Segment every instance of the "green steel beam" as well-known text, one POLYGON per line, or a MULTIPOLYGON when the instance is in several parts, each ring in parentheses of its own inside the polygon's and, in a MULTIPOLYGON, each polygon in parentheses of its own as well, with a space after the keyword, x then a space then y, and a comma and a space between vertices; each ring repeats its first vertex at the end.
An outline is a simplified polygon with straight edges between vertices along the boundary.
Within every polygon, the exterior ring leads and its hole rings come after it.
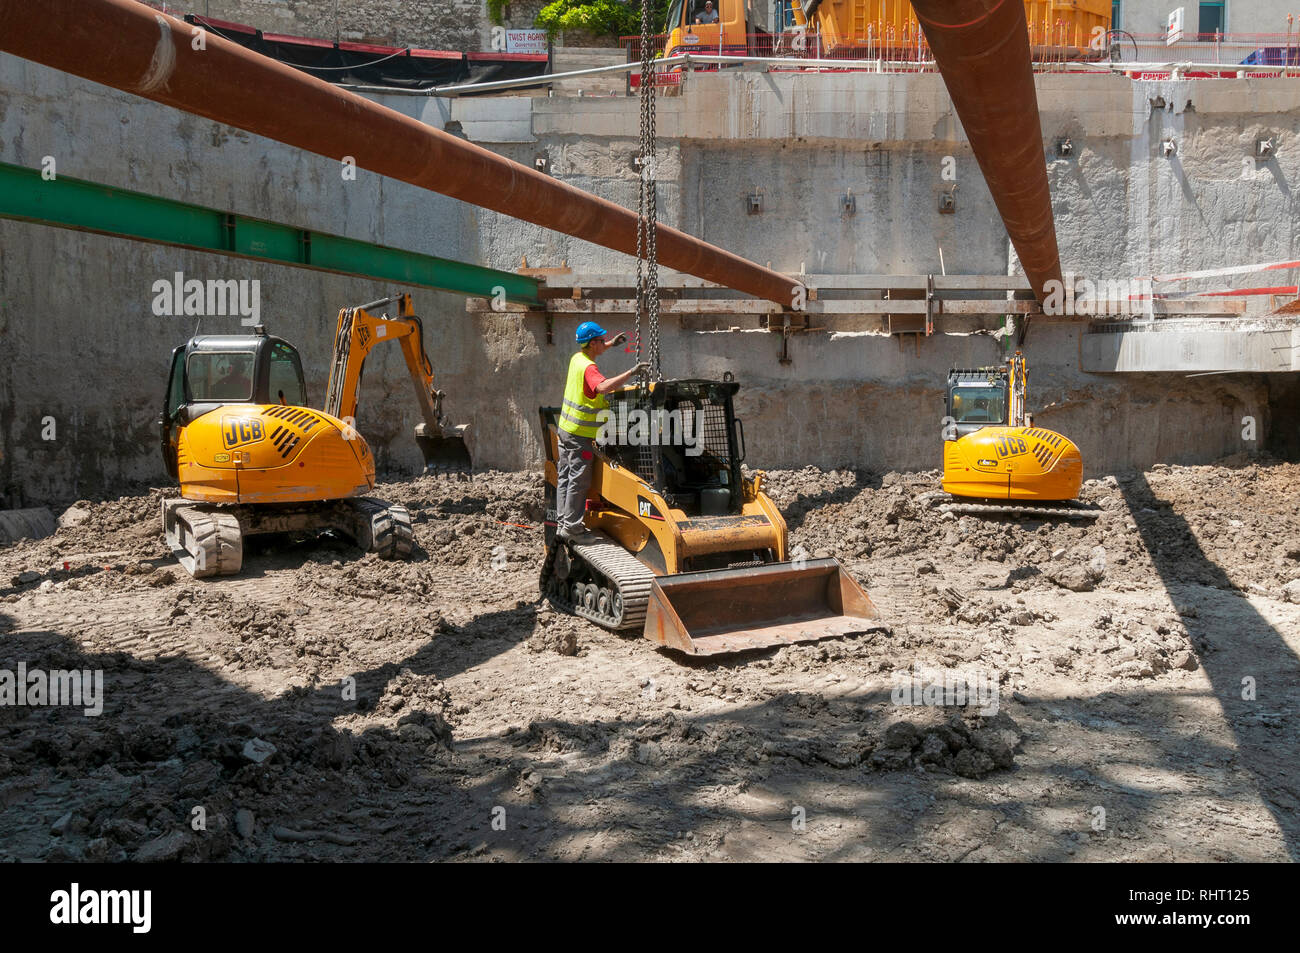
POLYGON ((47 181, 39 171, 0 162, 0 217, 340 274, 423 287, 475 297, 494 297, 502 287, 507 301, 539 305, 538 281, 534 278, 404 250, 298 228, 58 175, 47 181))

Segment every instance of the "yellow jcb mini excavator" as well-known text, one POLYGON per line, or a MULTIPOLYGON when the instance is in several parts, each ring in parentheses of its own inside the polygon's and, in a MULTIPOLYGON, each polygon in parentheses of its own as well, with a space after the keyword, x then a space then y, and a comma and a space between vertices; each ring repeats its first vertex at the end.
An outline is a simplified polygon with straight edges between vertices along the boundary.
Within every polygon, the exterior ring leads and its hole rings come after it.
POLYGON ((451 428, 441 416, 441 393, 434 388, 432 370, 424 351, 421 320, 412 314, 410 295, 402 295, 396 319, 369 313, 392 303, 393 297, 339 312, 326 410, 309 409, 299 353, 292 345, 258 327, 252 335, 197 336, 174 351, 164 410, 160 419, 162 452, 169 474, 180 481, 182 498, 162 502, 164 534, 183 567, 195 577, 235 574, 242 566, 243 538, 253 534, 336 530, 384 558, 408 558, 414 545, 411 523, 406 508, 366 496, 375 486, 375 465, 368 443, 354 429, 354 418, 363 364, 369 351, 382 340, 400 340, 425 420, 415 431, 428 472, 469 467, 470 458, 464 442, 464 427, 451 428))
POLYGON ((558 407, 540 408, 546 455, 546 552, 540 583, 542 593, 559 611, 572 612, 612 631, 642 631, 646 639, 691 655, 713 655, 856 634, 885 628, 872 601, 835 559, 790 559, 786 522, 762 488, 764 473, 743 477, 743 425, 734 415, 732 398, 740 386, 732 381, 672 380, 625 388, 610 394, 608 420, 598 446, 585 523, 601 540, 582 544, 556 538, 557 433, 558 407))
POLYGON ((1025 515, 1044 517, 1095 518, 1098 510, 1076 503, 1082 482, 1082 457, 1076 445, 1061 434, 1033 426, 1032 417, 1026 411, 1027 365, 1019 350, 1005 365, 973 369, 954 369, 949 373, 946 397, 947 415, 943 421, 944 463, 942 488, 951 498, 939 501, 941 508, 960 513, 1025 515))

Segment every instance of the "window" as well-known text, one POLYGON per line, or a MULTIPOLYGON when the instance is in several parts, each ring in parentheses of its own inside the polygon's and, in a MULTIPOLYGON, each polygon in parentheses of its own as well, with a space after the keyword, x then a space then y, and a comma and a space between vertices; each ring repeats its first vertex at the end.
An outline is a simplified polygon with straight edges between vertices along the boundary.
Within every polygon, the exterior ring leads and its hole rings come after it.
POLYGON ((1122 4, 1121 0, 1113 0, 1111 7, 1111 29, 1117 30, 1122 28, 1122 4))
POLYGON ((975 386, 954 387, 952 402, 952 415, 957 423, 1002 423, 1006 421, 1005 400, 1005 391, 999 387, 975 386))
POLYGON ((298 354, 294 349, 285 344, 278 343, 273 346, 270 359, 269 380, 269 397, 271 402, 296 406, 306 406, 306 394, 298 354))
POLYGON ((1226 13, 1224 0, 1218 0, 1218 2, 1200 2, 1198 34, 1201 41, 1213 41, 1217 35, 1226 32, 1226 13))
POLYGON ((715 24, 719 23, 718 3, 713 0, 695 0, 691 5, 690 24, 715 24))
POLYGON ((246 401, 252 398, 254 357, 251 351, 211 351, 191 353, 187 365, 187 373, 192 399, 197 402, 208 401, 246 401))
POLYGON ((180 408, 185 402, 184 381, 185 374, 184 357, 185 347, 176 348, 169 380, 169 389, 165 413, 167 420, 173 419, 180 408))
POLYGON ((673 0, 666 17, 666 21, 665 32, 671 33, 673 29, 682 25, 683 11, 684 0, 673 0))

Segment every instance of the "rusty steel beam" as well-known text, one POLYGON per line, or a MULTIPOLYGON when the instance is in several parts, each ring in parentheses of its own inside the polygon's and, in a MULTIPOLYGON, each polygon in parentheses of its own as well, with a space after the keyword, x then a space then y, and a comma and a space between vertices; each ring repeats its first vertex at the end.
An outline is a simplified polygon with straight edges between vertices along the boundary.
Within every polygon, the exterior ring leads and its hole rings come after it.
POLYGON ((1045 284, 1062 278, 1042 137, 1024 4, 1018 0, 911 0, 981 170, 1033 290, 1041 304, 1046 297, 1045 284))
MULTIPOLYGON (((131 0, 0 0, 0 50, 17 56, 336 160, 351 155, 359 167, 631 255, 636 254, 636 213, 242 47, 213 33, 203 33, 203 49, 195 49, 197 28, 131 0)), ((789 307, 800 285, 795 280, 662 224, 658 229, 658 260, 662 265, 789 307)))

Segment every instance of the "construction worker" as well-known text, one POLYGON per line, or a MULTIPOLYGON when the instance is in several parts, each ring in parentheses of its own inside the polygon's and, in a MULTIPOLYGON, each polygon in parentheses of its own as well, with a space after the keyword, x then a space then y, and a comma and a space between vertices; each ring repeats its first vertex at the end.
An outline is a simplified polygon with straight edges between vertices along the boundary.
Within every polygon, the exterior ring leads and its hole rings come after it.
POLYGON ((608 349, 627 340, 622 332, 608 342, 604 339, 607 332, 596 323, 588 321, 578 325, 575 341, 581 346, 570 361, 559 423, 557 481, 557 525, 559 538, 581 543, 595 542, 600 538, 587 531, 583 523, 594 464, 594 442, 601 429, 600 412, 609 406, 605 395, 621 387, 631 378, 650 366, 644 361, 621 374, 610 378, 603 377, 594 360, 608 349))
POLYGON ((718 23, 719 19, 718 15, 711 0, 707 0, 702 11, 695 19, 695 23, 701 25, 718 23))

